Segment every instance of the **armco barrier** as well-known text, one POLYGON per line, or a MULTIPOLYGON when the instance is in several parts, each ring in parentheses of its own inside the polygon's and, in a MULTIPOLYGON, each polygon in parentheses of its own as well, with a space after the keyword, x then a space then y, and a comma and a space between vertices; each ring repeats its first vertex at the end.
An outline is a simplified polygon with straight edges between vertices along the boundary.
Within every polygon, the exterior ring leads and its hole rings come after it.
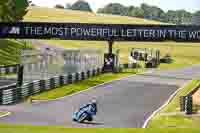
POLYGON ((0 75, 5 74, 17 73, 17 70, 18 64, 14 65, 2 66, 0 66, 0 75))
POLYGON ((101 68, 98 68, 84 72, 72 73, 73 74, 64 75, 53 77, 49 79, 43 80, 38 80, 31 83, 26 83, 22 86, 21 87, 17 87, 16 84, 11 85, 9 86, 5 86, 0 88, 0 105, 4 105, 13 104, 23 100, 35 94, 41 93, 41 92, 59 87, 65 85, 72 83, 89 78, 90 77, 95 76, 101 73, 102 71, 102 69, 101 68))
POLYGON ((16 88, 16 84, 13 84, 11 85, 0 87, 0 103, 1 105, 5 105, 15 103, 17 99, 16 98, 16 92, 17 94, 16 88))

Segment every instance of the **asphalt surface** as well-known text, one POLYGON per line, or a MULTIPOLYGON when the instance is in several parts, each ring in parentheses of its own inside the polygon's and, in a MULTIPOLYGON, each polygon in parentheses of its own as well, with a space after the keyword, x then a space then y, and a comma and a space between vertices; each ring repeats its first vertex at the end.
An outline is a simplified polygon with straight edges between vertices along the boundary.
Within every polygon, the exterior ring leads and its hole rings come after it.
POLYGON ((31 104, 25 103, 9 106, 0 106, 0 110, 4 110, 11 111, 12 115, 6 117, 0 118, 0 123, 26 124, 37 125, 59 125, 69 127, 136 127, 142 127, 146 119, 156 110, 165 103, 174 92, 180 87, 193 78, 198 78, 200 74, 200 65, 196 65, 192 67, 176 70, 164 71, 160 71, 150 70, 143 74, 126 78, 94 88, 84 92, 70 96, 65 97, 59 100, 47 102, 35 103, 31 104), (76 123, 71 120, 72 113, 81 105, 87 102, 93 98, 96 98, 98 101, 98 113, 93 122, 85 124, 80 124, 76 123))

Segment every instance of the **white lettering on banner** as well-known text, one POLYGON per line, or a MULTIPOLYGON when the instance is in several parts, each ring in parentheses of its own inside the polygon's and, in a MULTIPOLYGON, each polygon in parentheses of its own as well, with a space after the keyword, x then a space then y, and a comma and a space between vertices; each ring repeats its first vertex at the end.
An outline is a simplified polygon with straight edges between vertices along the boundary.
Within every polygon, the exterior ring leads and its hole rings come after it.
POLYGON ((200 41, 200 31, 198 31, 198 33, 197 37, 200 41))
POLYGON ((46 27, 44 29, 44 33, 48 34, 46 35, 51 34, 51 29, 46 27))
POLYGON ((20 28, 18 27, 12 27, 10 31, 8 32, 11 34, 20 34, 20 28))
MULTIPOLYGON (((155 32, 156 34, 155 30, 149 30, 149 37, 154 38, 156 37, 156 35, 155 32)), ((158 33, 158 35, 159 35, 159 34, 158 33)))
POLYGON ((176 37, 176 30, 168 30, 169 34, 169 37, 172 38, 176 37))
POLYGON ((128 29, 127 32, 127 37, 136 37, 136 29, 128 29))
POLYGON ((159 30, 159 36, 162 38, 166 38, 166 36, 167 30, 159 30))
POLYGON ((73 34, 76 34, 77 30, 76 28, 71 28, 71 36, 76 36, 73 34))
POLYGON ((200 31, 197 31, 193 32, 189 32, 189 38, 192 39, 196 39, 194 38, 200 39, 200 31))
POLYGON ((180 31, 179 34, 179 38, 184 39, 186 39, 186 31, 184 30, 182 31, 180 31))
POLYGON ((103 36, 107 36, 105 35, 109 33, 109 29, 103 29, 103 36))
MULTIPOLYGON (((67 37, 67 36, 72 37, 94 37, 99 38, 114 37, 118 38, 123 37, 127 38, 148 39, 153 39, 151 38, 160 39, 167 39, 165 38, 172 39, 176 38, 179 39, 189 39, 196 39, 200 40, 200 31, 189 31, 185 30, 167 29, 162 29, 164 30, 159 29, 147 28, 149 29, 139 28, 128 29, 112 28, 111 29, 105 28, 99 28, 93 27, 89 28, 73 27, 32 27, 28 26, 24 28, 25 35, 36 35, 40 36, 45 35, 67 37)), ((19 28, 13 27, 10 33, 17 34, 21 33, 20 32, 19 28)))
POLYGON ((150 35, 150 31, 148 30, 144 30, 144 38, 151 38, 153 36, 150 35))
POLYGON ((37 27, 36 33, 37 32, 36 34, 39 35, 43 35, 43 32, 42 27, 37 27))

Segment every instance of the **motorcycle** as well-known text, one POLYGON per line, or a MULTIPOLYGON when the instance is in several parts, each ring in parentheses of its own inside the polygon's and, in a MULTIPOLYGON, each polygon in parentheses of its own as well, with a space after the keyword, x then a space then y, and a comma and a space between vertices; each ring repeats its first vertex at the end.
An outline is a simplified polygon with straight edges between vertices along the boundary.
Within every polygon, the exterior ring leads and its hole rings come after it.
POLYGON ((95 116, 97 112, 97 108, 96 104, 89 104, 79 109, 79 111, 74 112, 72 117, 73 121, 75 121, 79 123, 82 123, 87 120, 88 121, 93 121, 93 116, 95 116))

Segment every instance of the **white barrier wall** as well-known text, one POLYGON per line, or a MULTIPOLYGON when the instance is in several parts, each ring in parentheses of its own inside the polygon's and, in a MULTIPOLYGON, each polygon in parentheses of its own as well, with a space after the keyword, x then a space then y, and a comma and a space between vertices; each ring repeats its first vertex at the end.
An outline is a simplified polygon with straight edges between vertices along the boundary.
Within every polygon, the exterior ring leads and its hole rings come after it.
POLYGON ((81 72, 93 69, 100 68, 103 66, 103 54, 100 50, 82 49, 66 49, 64 50, 44 50, 46 51, 38 50, 26 50, 22 51, 21 56, 21 62, 24 66, 24 73, 23 77, 25 82, 31 82, 35 80, 37 80, 48 79, 48 78, 71 73, 81 72))

